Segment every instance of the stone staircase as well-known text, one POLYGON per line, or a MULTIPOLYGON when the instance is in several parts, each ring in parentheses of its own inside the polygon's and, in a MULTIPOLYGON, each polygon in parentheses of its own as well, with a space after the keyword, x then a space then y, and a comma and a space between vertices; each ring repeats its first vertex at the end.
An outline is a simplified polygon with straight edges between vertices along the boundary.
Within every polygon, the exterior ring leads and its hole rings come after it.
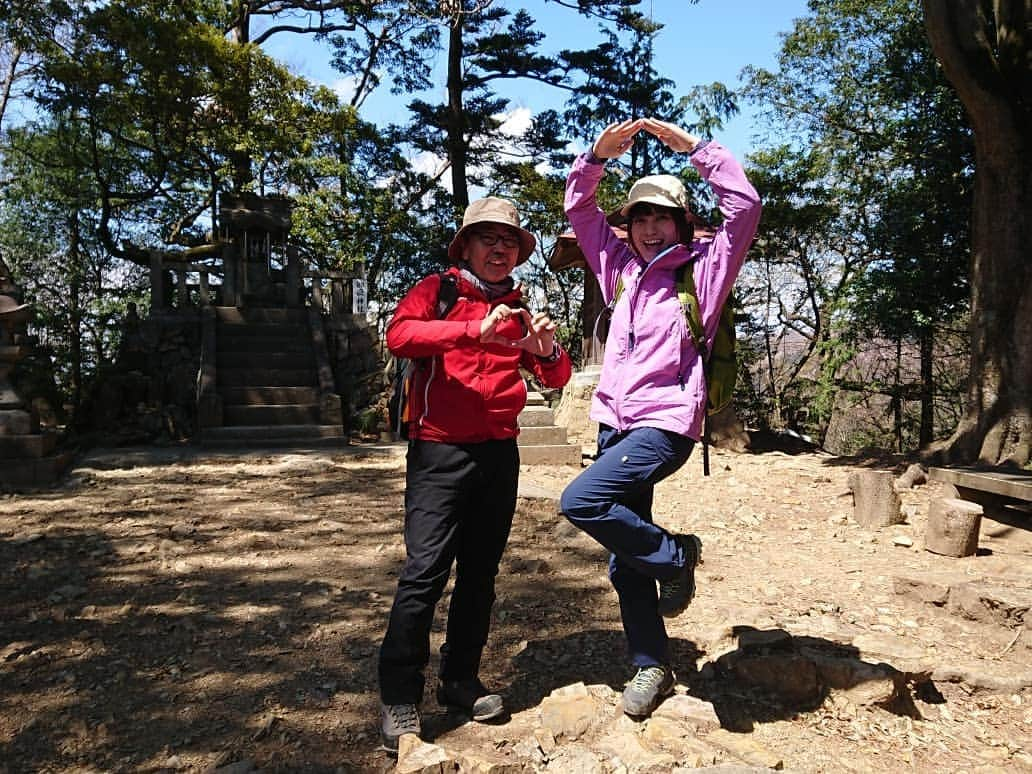
POLYGON ((518 440, 521 464, 536 465, 571 465, 580 468, 582 453, 580 446, 567 443, 565 427, 555 425, 553 412, 541 394, 535 391, 529 391, 527 404, 519 416, 520 433, 518 440))
POLYGON ((341 416, 340 397, 333 392, 319 316, 305 309, 216 307, 215 312, 215 344, 214 365, 216 389, 221 409, 221 426, 208 426, 201 431, 202 445, 278 446, 283 445, 345 445, 347 441, 341 416), (324 350, 320 358, 320 343, 324 350))

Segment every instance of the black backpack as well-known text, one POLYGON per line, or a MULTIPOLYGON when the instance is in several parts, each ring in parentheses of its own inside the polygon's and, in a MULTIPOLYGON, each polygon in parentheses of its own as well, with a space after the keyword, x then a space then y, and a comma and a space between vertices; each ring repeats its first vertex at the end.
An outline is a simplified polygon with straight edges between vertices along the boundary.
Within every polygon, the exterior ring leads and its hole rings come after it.
MULTIPOLYGON (((420 358, 414 359, 393 357, 394 372, 388 404, 388 415, 391 429, 399 438, 408 439, 409 407, 409 390, 417 369, 429 367, 431 358, 420 358)), ((458 289, 455 275, 445 272, 441 272, 437 303, 437 319, 444 319, 458 301, 458 289)))

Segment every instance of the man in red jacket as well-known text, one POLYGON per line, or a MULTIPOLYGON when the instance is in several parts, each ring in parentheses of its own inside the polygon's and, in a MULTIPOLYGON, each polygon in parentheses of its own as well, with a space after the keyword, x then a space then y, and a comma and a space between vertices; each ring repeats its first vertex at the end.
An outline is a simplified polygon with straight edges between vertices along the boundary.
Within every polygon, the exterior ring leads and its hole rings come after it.
POLYGON ((407 553, 380 653, 381 735, 385 748, 396 752, 400 735, 421 732, 418 706, 422 698, 433 614, 455 563, 456 575, 441 658, 437 696, 439 704, 460 710, 479 722, 504 715, 503 699, 485 688, 478 677, 481 654, 486 643, 494 598, 494 582, 515 511, 519 465, 517 416, 526 404, 527 391, 519 368, 529 370, 546 387, 561 387, 571 378, 570 358, 554 339, 555 325, 545 313, 531 314, 522 304, 521 291, 509 274, 531 255, 537 240, 519 225, 517 209, 507 201, 489 197, 471 203, 447 252, 453 265, 446 273, 426 276, 401 300, 387 330, 387 345, 393 354, 419 363, 408 393, 408 438, 404 533, 407 553), (456 298, 442 317, 438 314, 443 282, 454 286, 456 298))

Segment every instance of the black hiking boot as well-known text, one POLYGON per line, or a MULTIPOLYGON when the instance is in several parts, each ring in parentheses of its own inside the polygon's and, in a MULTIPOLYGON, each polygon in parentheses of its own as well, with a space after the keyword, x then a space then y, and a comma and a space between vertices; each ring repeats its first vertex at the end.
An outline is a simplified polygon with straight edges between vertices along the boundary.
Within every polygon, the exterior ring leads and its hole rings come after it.
POLYGON ((501 696, 490 692, 476 677, 463 680, 443 680, 438 684, 437 695, 438 703, 450 709, 459 711, 469 716, 475 721, 481 722, 497 718, 504 714, 505 707, 501 696))

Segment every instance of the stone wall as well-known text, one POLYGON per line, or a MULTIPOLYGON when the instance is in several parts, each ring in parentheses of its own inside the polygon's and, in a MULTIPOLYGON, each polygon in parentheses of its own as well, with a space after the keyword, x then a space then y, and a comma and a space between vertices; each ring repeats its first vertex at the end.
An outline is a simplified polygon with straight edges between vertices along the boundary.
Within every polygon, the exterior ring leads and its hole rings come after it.
POLYGON ((357 427, 359 415, 382 404, 383 413, 386 418, 386 392, 387 384, 384 372, 384 357, 381 353, 374 330, 362 315, 339 314, 326 319, 327 337, 330 361, 338 391, 343 400, 347 427, 357 427))
POLYGON ((77 429, 105 443, 121 444, 178 441, 192 437, 196 432, 196 389, 200 358, 201 323, 198 315, 171 314, 153 316, 143 321, 129 315, 123 326, 123 340, 115 363, 100 371, 79 412, 77 429))

